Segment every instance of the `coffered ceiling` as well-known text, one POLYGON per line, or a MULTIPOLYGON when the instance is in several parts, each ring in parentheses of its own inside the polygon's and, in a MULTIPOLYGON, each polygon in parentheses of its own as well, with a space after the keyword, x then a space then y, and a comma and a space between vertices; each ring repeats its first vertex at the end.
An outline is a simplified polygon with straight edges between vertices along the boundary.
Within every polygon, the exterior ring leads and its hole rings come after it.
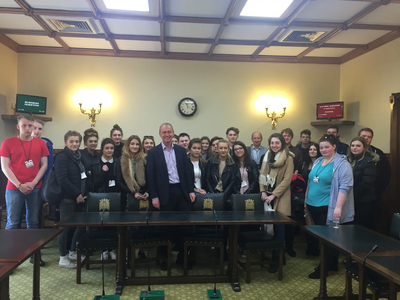
POLYGON ((32 53, 152 58, 157 59, 176 59, 193 60, 304 63, 341 64, 364 54, 400 37, 400 0, 294 0, 285 13, 279 18, 266 18, 244 17, 239 15, 247 0, 149 0, 150 12, 131 12, 107 9, 101 0, 0 0, 0 42, 18 53, 32 53))

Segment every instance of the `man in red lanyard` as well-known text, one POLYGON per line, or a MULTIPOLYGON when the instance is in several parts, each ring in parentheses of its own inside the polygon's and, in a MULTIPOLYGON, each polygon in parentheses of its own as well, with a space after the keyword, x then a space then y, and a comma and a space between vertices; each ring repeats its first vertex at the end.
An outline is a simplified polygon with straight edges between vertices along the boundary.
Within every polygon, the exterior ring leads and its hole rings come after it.
POLYGON ((2 171, 8 179, 6 190, 7 222, 6 229, 17 229, 19 224, 22 207, 25 201, 26 209, 26 223, 28 229, 38 228, 38 217, 40 208, 38 194, 42 182, 41 180, 47 169, 49 152, 44 141, 31 136, 33 128, 34 120, 30 114, 22 114, 17 117, 18 124, 17 127, 20 135, 4 140, 0 148, 1 163, 2 171))

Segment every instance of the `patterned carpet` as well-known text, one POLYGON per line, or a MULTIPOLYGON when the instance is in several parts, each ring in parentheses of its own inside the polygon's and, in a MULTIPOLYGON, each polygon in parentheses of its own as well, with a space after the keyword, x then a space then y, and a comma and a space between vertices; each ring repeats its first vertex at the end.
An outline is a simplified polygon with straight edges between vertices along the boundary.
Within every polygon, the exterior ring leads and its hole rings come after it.
MULTIPOLYGON (((318 258, 310 258, 305 255, 305 245, 301 236, 296 238, 295 248, 298 257, 294 258, 287 256, 287 264, 284 268, 284 276, 283 281, 278 281, 276 274, 269 274, 266 269, 253 266, 252 271, 252 284, 245 284, 244 272, 240 271, 242 293, 234 293, 229 283, 222 283, 217 285, 225 299, 251 299, 292 300, 311 299, 319 293, 319 280, 308 279, 307 275, 312 272, 318 263, 318 258)), ((78 285, 75 282, 75 270, 62 269, 58 267, 58 250, 56 241, 52 241, 42 252, 42 256, 47 265, 41 268, 41 300, 71 299, 84 300, 92 300, 95 295, 101 295, 101 265, 95 265, 89 270, 82 269, 82 284, 78 285)), ((213 284, 183 284, 179 285, 162 285, 152 286, 152 290, 165 290, 165 300, 188 300, 207 299, 206 290, 213 288, 213 284)), ((12 300, 19 300, 32 299, 32 265, 27 261, 19 267, 10 277, 10 294, 12 300)), ((340 270, 331 274, 328 278, 328 295, 333 296, 343 295, 345 283, 344 278, 344 265, 340 263, 340 270)), ((105 288, 106 294, 114 294, 115 265, 105 265, 105 288)), ((146 290, 147 286, 126 286, 121 297, 122 300, 133 299, 139 299, 140 290, 146 290)), ((208 268, 195 265, 193 272, 212 272, 208 268)), ((154 264, 151 271, 153 275, 164 274, 154 264)), ((144 263, 140 268, 138 275, 143 276, 148 272, 144 263)), ((358 284, 353 280, 353 291, 358 291, 358 284)), ((181 272, 181 268, 174 267, 173 274, 181 272)))

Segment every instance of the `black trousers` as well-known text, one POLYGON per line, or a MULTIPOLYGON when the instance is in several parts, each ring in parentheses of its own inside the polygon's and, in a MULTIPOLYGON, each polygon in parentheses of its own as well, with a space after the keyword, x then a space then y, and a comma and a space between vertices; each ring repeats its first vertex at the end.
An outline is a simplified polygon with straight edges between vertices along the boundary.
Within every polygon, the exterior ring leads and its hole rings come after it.
MULTIPOLYGON (((168 201, 165 205, 160 205, 160 211, 192 211, 193 206, 192 204, 183 193, 182 189, 180 184, 169 184, 169 196, 168 201)), ((183 253, 183 237, 185 233, 189 226, 167 226, 167 230, 168 234, 173 241, 175 241, 176 247, 180 253, 183 253)), ((167 249, 163 247, 160 247, 160 252, 166 255, 167 249)))
POLYGON ((376 229, 376 224, 377 214, 376 210, 377 206, 376 203, 372 202, 362 203, 356 202, 354 203, 355 207, 354 225, 359 225, 369 229, 374 230, 376 229))

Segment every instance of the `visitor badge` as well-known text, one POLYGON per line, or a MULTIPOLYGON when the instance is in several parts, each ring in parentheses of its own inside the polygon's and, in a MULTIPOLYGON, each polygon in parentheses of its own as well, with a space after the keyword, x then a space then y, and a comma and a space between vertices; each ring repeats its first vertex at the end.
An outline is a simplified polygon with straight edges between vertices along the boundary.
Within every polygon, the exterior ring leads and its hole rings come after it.
POLYGON ((81 174, 81 179, 83 179, 87 178, 86 174, 87 173, 83 172, 81 174))
POLYGON ((28 168, 35 166, 34 165, 32 160, 29 160, 25 161, 25 165, 27 169, 28 168))
POLYGON ((109 180, 109 187, 114 187, 115 185, 115 180, 109 180))
POLYGON ((318 177, 314 177, 313 180, 314 183, 319 183, 319 178, 318 177))
POLYGON ((246 187, 247 185, 248 184, 244 181, 241 182, 241 187, 246 187))

